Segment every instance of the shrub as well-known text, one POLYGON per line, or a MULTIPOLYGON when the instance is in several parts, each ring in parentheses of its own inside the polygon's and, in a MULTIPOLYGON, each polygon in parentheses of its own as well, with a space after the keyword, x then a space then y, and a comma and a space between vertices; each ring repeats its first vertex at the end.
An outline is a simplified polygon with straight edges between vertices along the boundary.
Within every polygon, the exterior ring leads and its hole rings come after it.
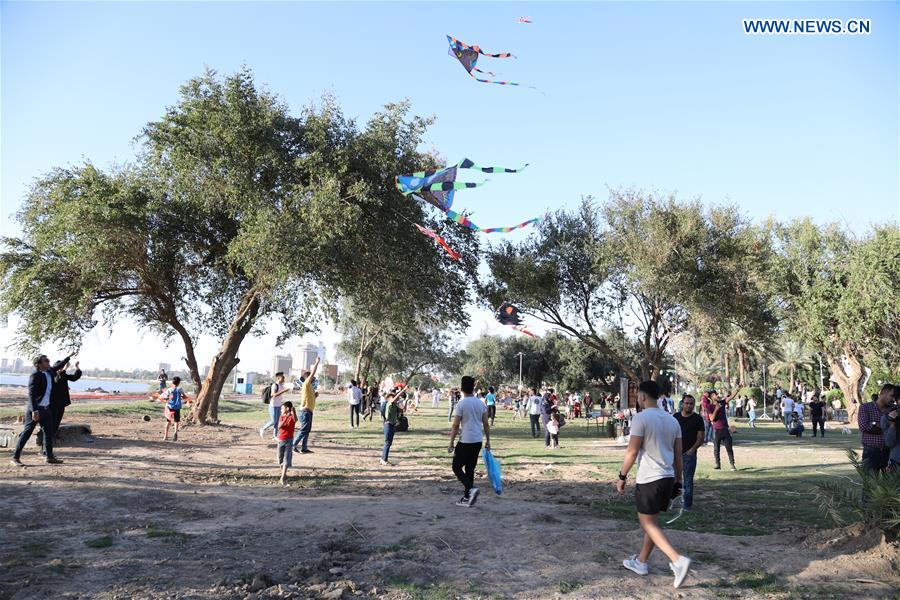
POLYGON ((763 397, 763 393, 760 387, 745 387, 740 389, 739 396, 745 396, 749 398, 753 398, 759 406, 762 401, 763 397))
POLYGON ((868 529, 879 529, 884 532, 886 538, 890 541, 900 538, 900 473, 874 473, 868 470, 861 464, 858 453, 853 449, 848 449, 847 454, 862 484, 848 486, 846 482, 826 482, 817 484, 816 495, 816 503, 821 511, 838 527, 846 524, 845 514, 853 515, 855 521, 862 522, 868 529))

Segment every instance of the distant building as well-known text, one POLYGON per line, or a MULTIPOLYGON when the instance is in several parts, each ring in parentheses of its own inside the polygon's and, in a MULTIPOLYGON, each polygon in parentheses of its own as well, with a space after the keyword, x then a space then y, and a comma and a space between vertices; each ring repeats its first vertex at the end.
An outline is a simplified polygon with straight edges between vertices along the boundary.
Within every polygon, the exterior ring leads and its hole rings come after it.
POLYGON ((209 373, 211 366, 209 365, 205 365, 200 375, 201 375, 201 379, 205 379, 209 373))
POLYGON ((7 358, 4 358, 0 359, 0 370, 5 371, 3 372, 7 371, 8 367, 10 366, 9 361, 7 358))
POLYGON ((19 372, 23 371, 24 367, 24 361, 20 358, 16 358, 14 364, 13 371, 15 372, 19 372))
POLYGON ((272 365, 270 372, 270 374, 273 378, 277 372, 282 372, 286 375, 290 373, 292 368, 293 360, 292 356, 290 354, 284 355, 276 355, 273 356, 272 365))
POLYGON ((171 371, 171 365, 170 363, 166 363, 160 362, 158 366, 158 370, 163 370, 167 372, 171 371))
POLYGON ((308 370, 312 367, 317 357, 318 357, 323 364, 326 357, 326 350, 324 345, 320 342, 316 344, 307 344, 299 348, 298 351, 300 358, 299 363, 296 368, 301 371, 308 370))

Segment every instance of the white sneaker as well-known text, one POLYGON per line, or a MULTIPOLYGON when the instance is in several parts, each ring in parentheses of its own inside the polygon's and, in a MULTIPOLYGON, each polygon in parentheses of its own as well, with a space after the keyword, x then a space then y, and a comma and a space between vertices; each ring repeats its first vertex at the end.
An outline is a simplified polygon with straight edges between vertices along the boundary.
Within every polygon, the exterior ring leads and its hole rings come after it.
POLYGON ((674 563, 668 563, 675 576, 674 585, 676 589, 680 587, 688 574, 691 563, 691 559, 683 555, 674 563))
POLYGON ((648 575, 649 570, 647 564, 638 560, 638 555, 636 554, 623 561, 623 566, 628 569, 639 575, 644 576, 648 575))
POLYGON ((460 500, 455 503, 456 506, 463 507, 468 507, 469 505, 469 498, 468 498, 464 496, 460 500))
POLYGON ((475 505, 479 493, 479 489, 473 487, 470 491, 468 501, 468 507, 471 507, 475 505))
POLYGON ((382 459, 381 461, 380 459, 380 464, 383 466, 388 466, 391 464, 387 461, 382 459))
POLYGON ((264 428, 260 428, 259 430, 259 434, 261 439, 265 439, 265 430, 264 428))

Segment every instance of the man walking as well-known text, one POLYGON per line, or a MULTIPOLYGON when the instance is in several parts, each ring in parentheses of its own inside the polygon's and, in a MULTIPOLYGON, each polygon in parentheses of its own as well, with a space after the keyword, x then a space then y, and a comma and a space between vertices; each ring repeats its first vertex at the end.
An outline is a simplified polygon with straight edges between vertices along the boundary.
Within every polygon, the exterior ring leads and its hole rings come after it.
POLYGON ((484 448, 490 451, 490 428, 485 405, 474 396, 475 380, 469 376, 463 376, 461 382, 462 398, 456 407, 450 437, 448 452, 454 455, 452 468, 454 473, 464 487, 464 495, 455 505, 469 507, 476 503, 479 491, 474 485, 474 476, 478 455, 482 447, 482 439, 485 439, 484 448), (454 445, 458 433, 460 437, 459 443, 454 445))
POLYGON ((311 430, 316 401, 318 393, 314 390, 313 383, 320 361, 321 360, 317 357, 312 367, 312 369, 304 374, 305 379, 301 388, 300 413, 300 429, 296 435, 293 444, 295 452, 306 453, 313 453, 308 448, 308 441, 311 430))
POLYGON ((528 400, 528 409, 530 420, 532 438, 537 438, 541 432, 540 418, 541 414, 541 406, 542 398, 537 393, 537 389, 533 387, 531 389, 531 395, 528 400))
POLYGON ((432 408, 439 408, 439 404, 441 396, 441 390, 438 388, 434 388, 432 391, 432 408))
POLYGON ((548 388, 543 395, 541 400, 540 409, 541 421, 544 427, 545 433, 545 447, 550 449, 551 443, 551 435, 547 427, 547 425, 550 419, 552 410, 554 408, 553 401, 553 388, 548 388))
POLYGON ((362 391, 355 380, 351 380, 348 389, 348 398, 350 422, 350 428, 359 427, 360 413, 360 406, 362 402, 362 391), (354 415, 355 417, 355 425, 354 422, 354 415))
POLYGON ((887 467, 890 450, 885 444, 881 422, 881 417, 888 412, 888 407, 892 404, 893 398, 894 386, 890 384, 884 384, 876 400, 861 405, 858 414, 858 424, 861 434, 863 450, 862 455, 862 464, 869 470, 873 472, 881 472, 887 467))
POLYGON ((684 496, 684 510, 688 511, 692 510, 693 496, 693 483, 697 462, 697 450, 704 444, 705 431, 702 418, 694 410, 696 401, 692 395, 686 395, 682 397, 681 412, 674 414, 680 426, 683 452, 682 456, 683 470, 684 496))
POLYGON ((645 576, 649 573, 647 563, 652 550, 658 547, 671 561, 669 565, 675 575, 674 587, 679 588, 688 574, 691 560, 675 550, 658 524, 659 513, 667 511, 671 500, 681 493, 683 468, 682 461, 682 432, 677 420, 658 407, 659 387, 654 381, 644 381, 638 387, 638 401, 644 410, 632 418, 630 440, 620 472, 617 487, 619 493, 624 493, 628 472, 637 460, 638 465, 635 496, 639 522, 644 532, 641 552, 623 561, 623 566, 639 575, 645 576))
POLYGON ((729 397, 720 399, 717 390, 711 390, 709 393, 710 400, 713 407, 710 418, 714 432, 714 448, 715 470, 721 469, 720 456, 720 449, 723 444, 726 449, 731 466, 731 471, 736 471, 733 449, 733 441, 730 430, 728 420, 726 415, 728 402, 736 396, 736 391, 729 397))
POLYGON ((809 403, 810 414, 810 418, 812 422, 813 437, 817 437, 816 435, 817 427, 821 433, 824 438, 825 404, 816 392, 809 403))
POLYGON ((50 464, 59 464, 64 461, 55 458, 53 451, 53 444, 55 435, 54 424, 55 420, 51 407, 51 397, 53 385, 53 380, 56 374, 68 361, 69 356, 57 363, 51 368, 48 356, 42 355, 32 361, 36 370, 31 374, 28 385, 29 397, 24 417, 24 425, 19 437, 13 457, 10 462, 19 467, 25 467, 20 458, 25 445, 36 428, 40 425, 43 436, 44 451, 46 455, 46 462, 50 464))
POLYGON ((787 394, 783 394, 780 404, 785 428, 787 431, 792 417, 791 416, 795 409, 795 401, 787 394))

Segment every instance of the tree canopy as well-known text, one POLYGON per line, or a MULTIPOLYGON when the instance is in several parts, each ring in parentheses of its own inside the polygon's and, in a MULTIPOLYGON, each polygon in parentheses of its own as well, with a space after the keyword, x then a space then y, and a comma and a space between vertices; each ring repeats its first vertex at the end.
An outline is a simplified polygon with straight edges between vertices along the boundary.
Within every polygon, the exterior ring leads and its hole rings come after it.
POLYGON ((389 104, 361 129, 328 97, 294 117, 280 98, 257 86, 251 72, 247 68, 224 78, 211 70, 182 86, 179 101, 158 120, 147 124, 139 138, 141 151, 135 163, 103 171, 91 164, 53 171, 36 181, 19 215, 23 236, 5 240, 2 258, 2 311, 19 313, 23 324, 17 343, 23 349, 48 341, 75 343, 102 319, 108 324, 127 314, 141 326, 167 337, 177 334, 186 348, 186 361, 200 392, 193 412, 200 422, 213 417, 224 380, 238 362, 237 352, 246 334, 261 333, 275 320, 280 325, 280 340, 312 330, 327 316, 334 317, 338 296, 401 303, 409 281, 422 281, 445 301, 424 303, 450 322, 463 324, 467 285, 477 267, 477 242, 472 232, 429 217, 420 207, 395 193, 392 176, 431 166, 434 160, 416 150, 429 120, 408 116, 407 104, 389 104), (200 381, 193 345, 201 334, 211 334, 222 340, 205 381, 200 381), (458 263, 399 218, 419 222, 440 232, 467 257, 458 263))

